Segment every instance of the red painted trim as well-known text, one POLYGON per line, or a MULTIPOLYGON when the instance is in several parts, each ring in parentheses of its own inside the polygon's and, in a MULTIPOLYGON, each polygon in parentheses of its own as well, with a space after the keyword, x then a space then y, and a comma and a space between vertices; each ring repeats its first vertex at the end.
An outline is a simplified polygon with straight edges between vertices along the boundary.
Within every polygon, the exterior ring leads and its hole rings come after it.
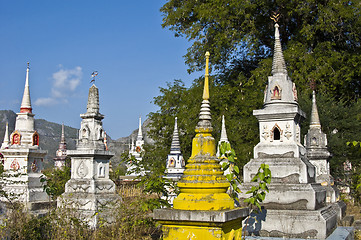
POLYGON ((20 113, 32 113, 32 108, 20 108, 20 113))

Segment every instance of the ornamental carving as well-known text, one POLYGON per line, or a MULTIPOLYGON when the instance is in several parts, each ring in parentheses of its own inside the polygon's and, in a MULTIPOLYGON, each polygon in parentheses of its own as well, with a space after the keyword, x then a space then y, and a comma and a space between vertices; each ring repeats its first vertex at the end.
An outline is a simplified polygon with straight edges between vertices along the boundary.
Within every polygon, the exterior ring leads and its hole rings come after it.
POLYGON ((141 147, 139 146, 137 146, 135 150, 136 150, 137 153, 140 153, 141 151, 141 147))
POLYGON ((263 131, 261 135, 266 141, 269 136, 270 135, 268 129, 267 125, 264 125, 263 127, 263 131))
POLYGON ((81 162, 78 167, 77 170, 78 176, 82 177, 81 178, 85 177, 88 173, 88 169, 84 162, 85 161, 81 161, 81 162))
POLYGON ((107 184, 109 185, 98 185, 95 187, 101 191, 102 191, 106 190, 109 191, 115 186, 111 184, 107 184))
POLYGON ((31 165, 31 169, 34 173, 35 172, 38 170, 38 167, 35 159, 31 165))
POLYGON ((15 159, 14 159, 11 164, 10 167, 11 169, 15 171, 19 170, 20 166, 19 162, 15 159))
POLYGON ((299 143, 300 141, 300 129, 299 125, 297 125, 296 132, 296 138, 299 143))
POLYGON ((289 140, 292 136, 292 132, 290 131, 290 127, 289 123, 287 123, 284 136, 289 140))

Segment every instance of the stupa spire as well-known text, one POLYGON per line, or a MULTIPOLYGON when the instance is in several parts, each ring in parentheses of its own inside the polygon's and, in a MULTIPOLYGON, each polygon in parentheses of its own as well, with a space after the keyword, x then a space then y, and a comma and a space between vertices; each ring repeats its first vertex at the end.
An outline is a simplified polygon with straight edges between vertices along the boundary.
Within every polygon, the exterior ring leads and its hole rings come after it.
POLYGON ((20 110, 21 113, 32 113, 32 109, 30 96, 29 83, 29 69, 30 71, 29 65, 29 61, 27 64, 26 77, 26 79, 24 91, 21 105, 20 110))
MULTIPOLYGON (((64 123, 62 123, 62 130, 61 139, 59 145, 59 150, 66 150, 67 149, 66 147, 65 132, 64 127, 64 123)), ((63 151, 63 155, 64 155, 64 151, 63 151)))
POLYGON ((63 168, 65 165, 65 160, 67 156, 67 150, 65 137, 64 124, 63 122, 62 124, 62 131, 61 138, 58 149, 56 152, 56 156, 54 159, 54 163, 55 167, 59 168, 63 168))
POLYGON ((90 87, 89 92, 87 106, 87 110, 86 114, 99 114, 99 91, 97 87, 94 84, 90 87))
POLYGON ((1 148, 7 148, 9 145, 9 134, 8 127, 8 123, 7 121, 6 125, 4 138, 1 148))
POLYGON ((222 124, 221 133, 220 142, 228 142, 228 140, 225 124, 225 119, 223 114, 222 117, 222 124))
POLYGON ((201 106, 198 125, 197 124, 197 128, 209 128, 210 131, 212 131, 211 120, 210 106, 209 97, 209 59, 210 53, 207 51, 205 55, 207 57, 206 58, 205 79, 203 93, 203 100, 201 106))
POLYGON ((132 152, 135 151, 134 143, 134 139, 132 137, 131 144, 131 150, 132 152))
POLYGON ((83 119, 81 123, 81 127, 79 131, 79 141, 77 145, 77 149, 92 149, 105 150, 104 139, 104 130, 102 126, 102 119, 104 119, 104 115, 100 114, 99 109, 99 90, 94 84, 89 88, 89 92, 87 106, 87 110, 85 114, 80 114, 80 117, 83 119))
POLYGON ((139 141, 143 140, 142 130, 142 126, 141 117, 139 117, 139 126, 138 130, 137 141, 139 141))
POLYGON ((275 27, 275 37, 274 52, 272 70, 272 75, 283 74, 287 74, 287 71, 285 62, 283 54, 282 49, 280 38, 279 30, 279 26, 276 22, 275 27))
MULTIPOLYGON (((226 130, 225 123, 225 118, 223 114, 222 116, 222 120, 221 135, 220 139, 218 143, 217 150, 217 154, 215 155, 219 158, 220 157, 222 158, 221 162, 221 166, 223 162, 226 161, 226 160, 223 155, 221 157, 220 154, 220 147, 222 142, 224 142, 229 143, 226 130)), ((228 168, 225 172, 225 175, 229 173, 229 172, 228 168)))
POLYGON ((61 139, 61 143, 65 143, 65 138, 64 127, 64 123, 62 123, 62 130, 61 139))
POLYGON ((316 101, 316 95, 314 90, 313 89, 312 98, 312 108, 310 120, 310 128, 315 127, 321 128, 321 125, 318 112, 316 101))
POLYGON ((275 27, 275 38, 273 59, 272 70, 272 75, 268 77, 268 84, 264 92, 264 107, 268 107, 267 105, 271 104, 278 107, 281 106, 278 104, 297 105, 298 98, 296 86, 288 75, 286 65, 283 54, 282 49, 280 38, 279 30, 279 26, 276 22, 275 27))
POLYGON ((177 124, 177 117, 175 117, 175 122, 173 134, 171 146, 171 149, 170 154, 181 154, 181 150, 180 145, 179 136, 177 124))
POLYGON ((230 185, 224 175, 216 155, 216 146, 215 141, 211 134, 212 130, 209 98, 208 67, 210 55, 208 51, 205 55, 206 57, 206 64, 205 79, 202 104, 199 117, 199 121, 195 131, 196 135, 192 141, 192 154, 188 161, 182 177, 178 184, 181 193, 174 200, 173 205, 174 209, 185 210, 219 210, 234 209, 234 202, 226 192, 230 185))

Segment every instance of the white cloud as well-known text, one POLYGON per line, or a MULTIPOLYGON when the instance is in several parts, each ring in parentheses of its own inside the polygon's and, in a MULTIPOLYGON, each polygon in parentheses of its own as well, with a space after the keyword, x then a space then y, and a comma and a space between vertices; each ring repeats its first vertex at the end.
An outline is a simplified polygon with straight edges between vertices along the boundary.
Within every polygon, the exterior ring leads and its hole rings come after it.
POLYGON ((50 98, 40 98, 36 99, 36 101, 34 103, 35 105, 40 106, 48 106, 55 105, 57 102, 57 100, 53 98, 48 97, 50 98))
POLYGON ((73 95, 77 87, 80 83, 83 75, 81 66, 78 66, 73 69, 66 69, 61 65, 59 65, 60 70, 54 73, 53 73, 52 77, 53 81, 53 85, 51 91, 51 96, 46 98, 40 98, 36 100, 34 104, 40 106, 47 106, 54 105, 60 102, 68 102, 67 98, 73 95))

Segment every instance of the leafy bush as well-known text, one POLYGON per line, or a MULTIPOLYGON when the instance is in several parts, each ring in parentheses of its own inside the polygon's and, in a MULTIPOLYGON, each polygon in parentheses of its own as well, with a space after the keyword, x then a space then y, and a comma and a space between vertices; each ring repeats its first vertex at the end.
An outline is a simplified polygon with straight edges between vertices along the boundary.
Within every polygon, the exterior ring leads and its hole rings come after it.
POLYGON ((46 176, 42 176, 40 180, 44 185, 43 184, 44 191, 46 191, 48 195, 52 197, 53 200, 57 200, 55 199, 61 195, 61 194, 65 192, 65 185, 67 181, 71 178, 71 171, 70 160, 68 157, 66 160, 65 166, 62 167, 64 168, 55 168, 44 170, 43 173, 46 176))
POLYGON ((95 230, 89 229, 86 222, 81 219, 79 212, 71 208, 56 208, 50 209, 48 215, 41 217, 37 217, 28 213, 23 209, 22 205, 18 204, 3 217, 0 222, 0 238, 3 239, 35 240, 50 239, 54 240, 81 239, 98 240, 107 239, 120 239, 124 240, 139 239, 159 239, 161 235, 160 228, 151 216, 151 211, 143 210, 142 203, 151 197, 147 195, 143 194, 137 197, 133 197, 122 196, 124 201, 112 213, 115 221, 112 225, 106 224, 104 220, 100 219, 99 228, 95 230))

